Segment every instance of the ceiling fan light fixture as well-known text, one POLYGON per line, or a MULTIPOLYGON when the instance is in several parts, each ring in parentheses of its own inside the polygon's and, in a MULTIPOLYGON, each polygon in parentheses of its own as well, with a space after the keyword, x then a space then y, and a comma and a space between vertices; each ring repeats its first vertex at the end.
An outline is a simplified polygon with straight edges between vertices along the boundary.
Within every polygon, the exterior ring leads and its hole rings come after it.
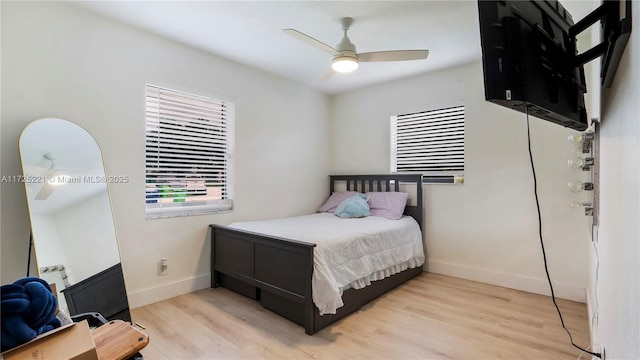
POLYGON ((338 56, 333 59, 332 64, 332 68, 337 72, 344 73, 348 73, 353 71, 357 69, 359 65, 358 61, 356 58, 349 56, 338 56))

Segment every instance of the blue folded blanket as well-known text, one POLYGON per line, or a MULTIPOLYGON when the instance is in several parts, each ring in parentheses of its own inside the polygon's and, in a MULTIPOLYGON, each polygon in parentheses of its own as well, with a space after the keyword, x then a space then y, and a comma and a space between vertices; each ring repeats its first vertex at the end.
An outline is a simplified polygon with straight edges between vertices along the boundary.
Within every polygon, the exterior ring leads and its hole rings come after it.
POLYGON ((38 335, 61 326, 60 322, 55 316, 57 305, 57 301, 46 281, 36 277, 26 277, 18 280, 12 284, 4 285, 0 288, 1 332, 0 345, 3 352, 33 339, 38 335))

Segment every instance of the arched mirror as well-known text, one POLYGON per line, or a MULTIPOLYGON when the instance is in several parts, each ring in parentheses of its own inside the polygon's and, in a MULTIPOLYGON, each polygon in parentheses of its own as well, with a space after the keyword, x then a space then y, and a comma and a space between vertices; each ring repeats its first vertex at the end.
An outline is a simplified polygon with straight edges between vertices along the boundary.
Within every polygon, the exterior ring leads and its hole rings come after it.
POLYGON ((89 312, 98 312, 108 319, 119 319, 131 321, 118 248, 115 229, 101 152, 96 140, 83 128, 66 120, 47 118, 33 121, 22 132, 19 145, 29 210, 33 241, 39 272, 39 276, 55 286, 61 310, 73 315, 89 312))

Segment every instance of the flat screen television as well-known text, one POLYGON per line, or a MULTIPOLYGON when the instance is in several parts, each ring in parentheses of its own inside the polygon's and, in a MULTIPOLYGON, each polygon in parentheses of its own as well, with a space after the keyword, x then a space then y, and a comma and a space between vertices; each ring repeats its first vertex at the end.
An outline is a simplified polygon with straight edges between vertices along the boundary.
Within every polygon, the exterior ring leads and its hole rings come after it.
POLYGON ((584 98, 586 88, 583 64, 599 56, 603 56, 602 79, 603 86, 609 87, 631 31, 631 0, 605 0, 599 8, 575 24, 570 13, 556 0, 530 1, 526 0, 488 1, 479 0, 478 4, 486 100, 525 113, 525 103, 530 114, 563 126, 582 131, 589 127, 584 98), (600 20, 603 42, 582 54, 577 54, 576 35, 600 20))

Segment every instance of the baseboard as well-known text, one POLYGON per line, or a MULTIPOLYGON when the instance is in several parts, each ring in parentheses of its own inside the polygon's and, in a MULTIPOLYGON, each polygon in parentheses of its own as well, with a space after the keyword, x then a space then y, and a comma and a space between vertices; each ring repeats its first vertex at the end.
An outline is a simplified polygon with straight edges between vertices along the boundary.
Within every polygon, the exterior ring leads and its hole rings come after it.
MULTIPOLYGON (((550 296, 549 284, 544 280, 510 274, 501 273, 445 262, 430 260, 425 267, 427 271, 440 274, 514 289, 550 296)), ((136 308, 206 288, 210 287, 211 278, 210 274, 204 274, 195 277, 155 287, 128 293, 128 297, 130 308, 136 308)), ((585 289, 577 286, 560 283, 553 281, 555 295, 559 298, 586 303, 589 308, 590 304, 585 289)), ((595 332, 591 331, 592 337, 595 332)), ((587 313, 591 315, 591 310, 587 313)))
MULTIPOLYGON (((494 285, 538 294, 550 296, 550 291, 548 283, 545 279, 539 279, 523 276, 496 272, 484 269, 439 261, 429 260, 426 268, 430 272, 441 274, 494 285)), ((586 295, 585 288, 558 282, 552 280, 555 297, 585 303, 586 301, 586 295)))
POLYGON ((594 312, 597 311, 595 301, 593 295, 589 289, 587 289, 586 300, 587 311, 589 326, 589 332, 590 336, 591 344, 598 344, 597 323, 597 319, 594 319, 594 312))
POLYGON ((130 308, 132 309, 150 304, 203 289, 210 287, 211 282, 211 278, 210 274, 203 274, 195 277, 174 282, 155 287, 133 292, 127 293, 130 308))

